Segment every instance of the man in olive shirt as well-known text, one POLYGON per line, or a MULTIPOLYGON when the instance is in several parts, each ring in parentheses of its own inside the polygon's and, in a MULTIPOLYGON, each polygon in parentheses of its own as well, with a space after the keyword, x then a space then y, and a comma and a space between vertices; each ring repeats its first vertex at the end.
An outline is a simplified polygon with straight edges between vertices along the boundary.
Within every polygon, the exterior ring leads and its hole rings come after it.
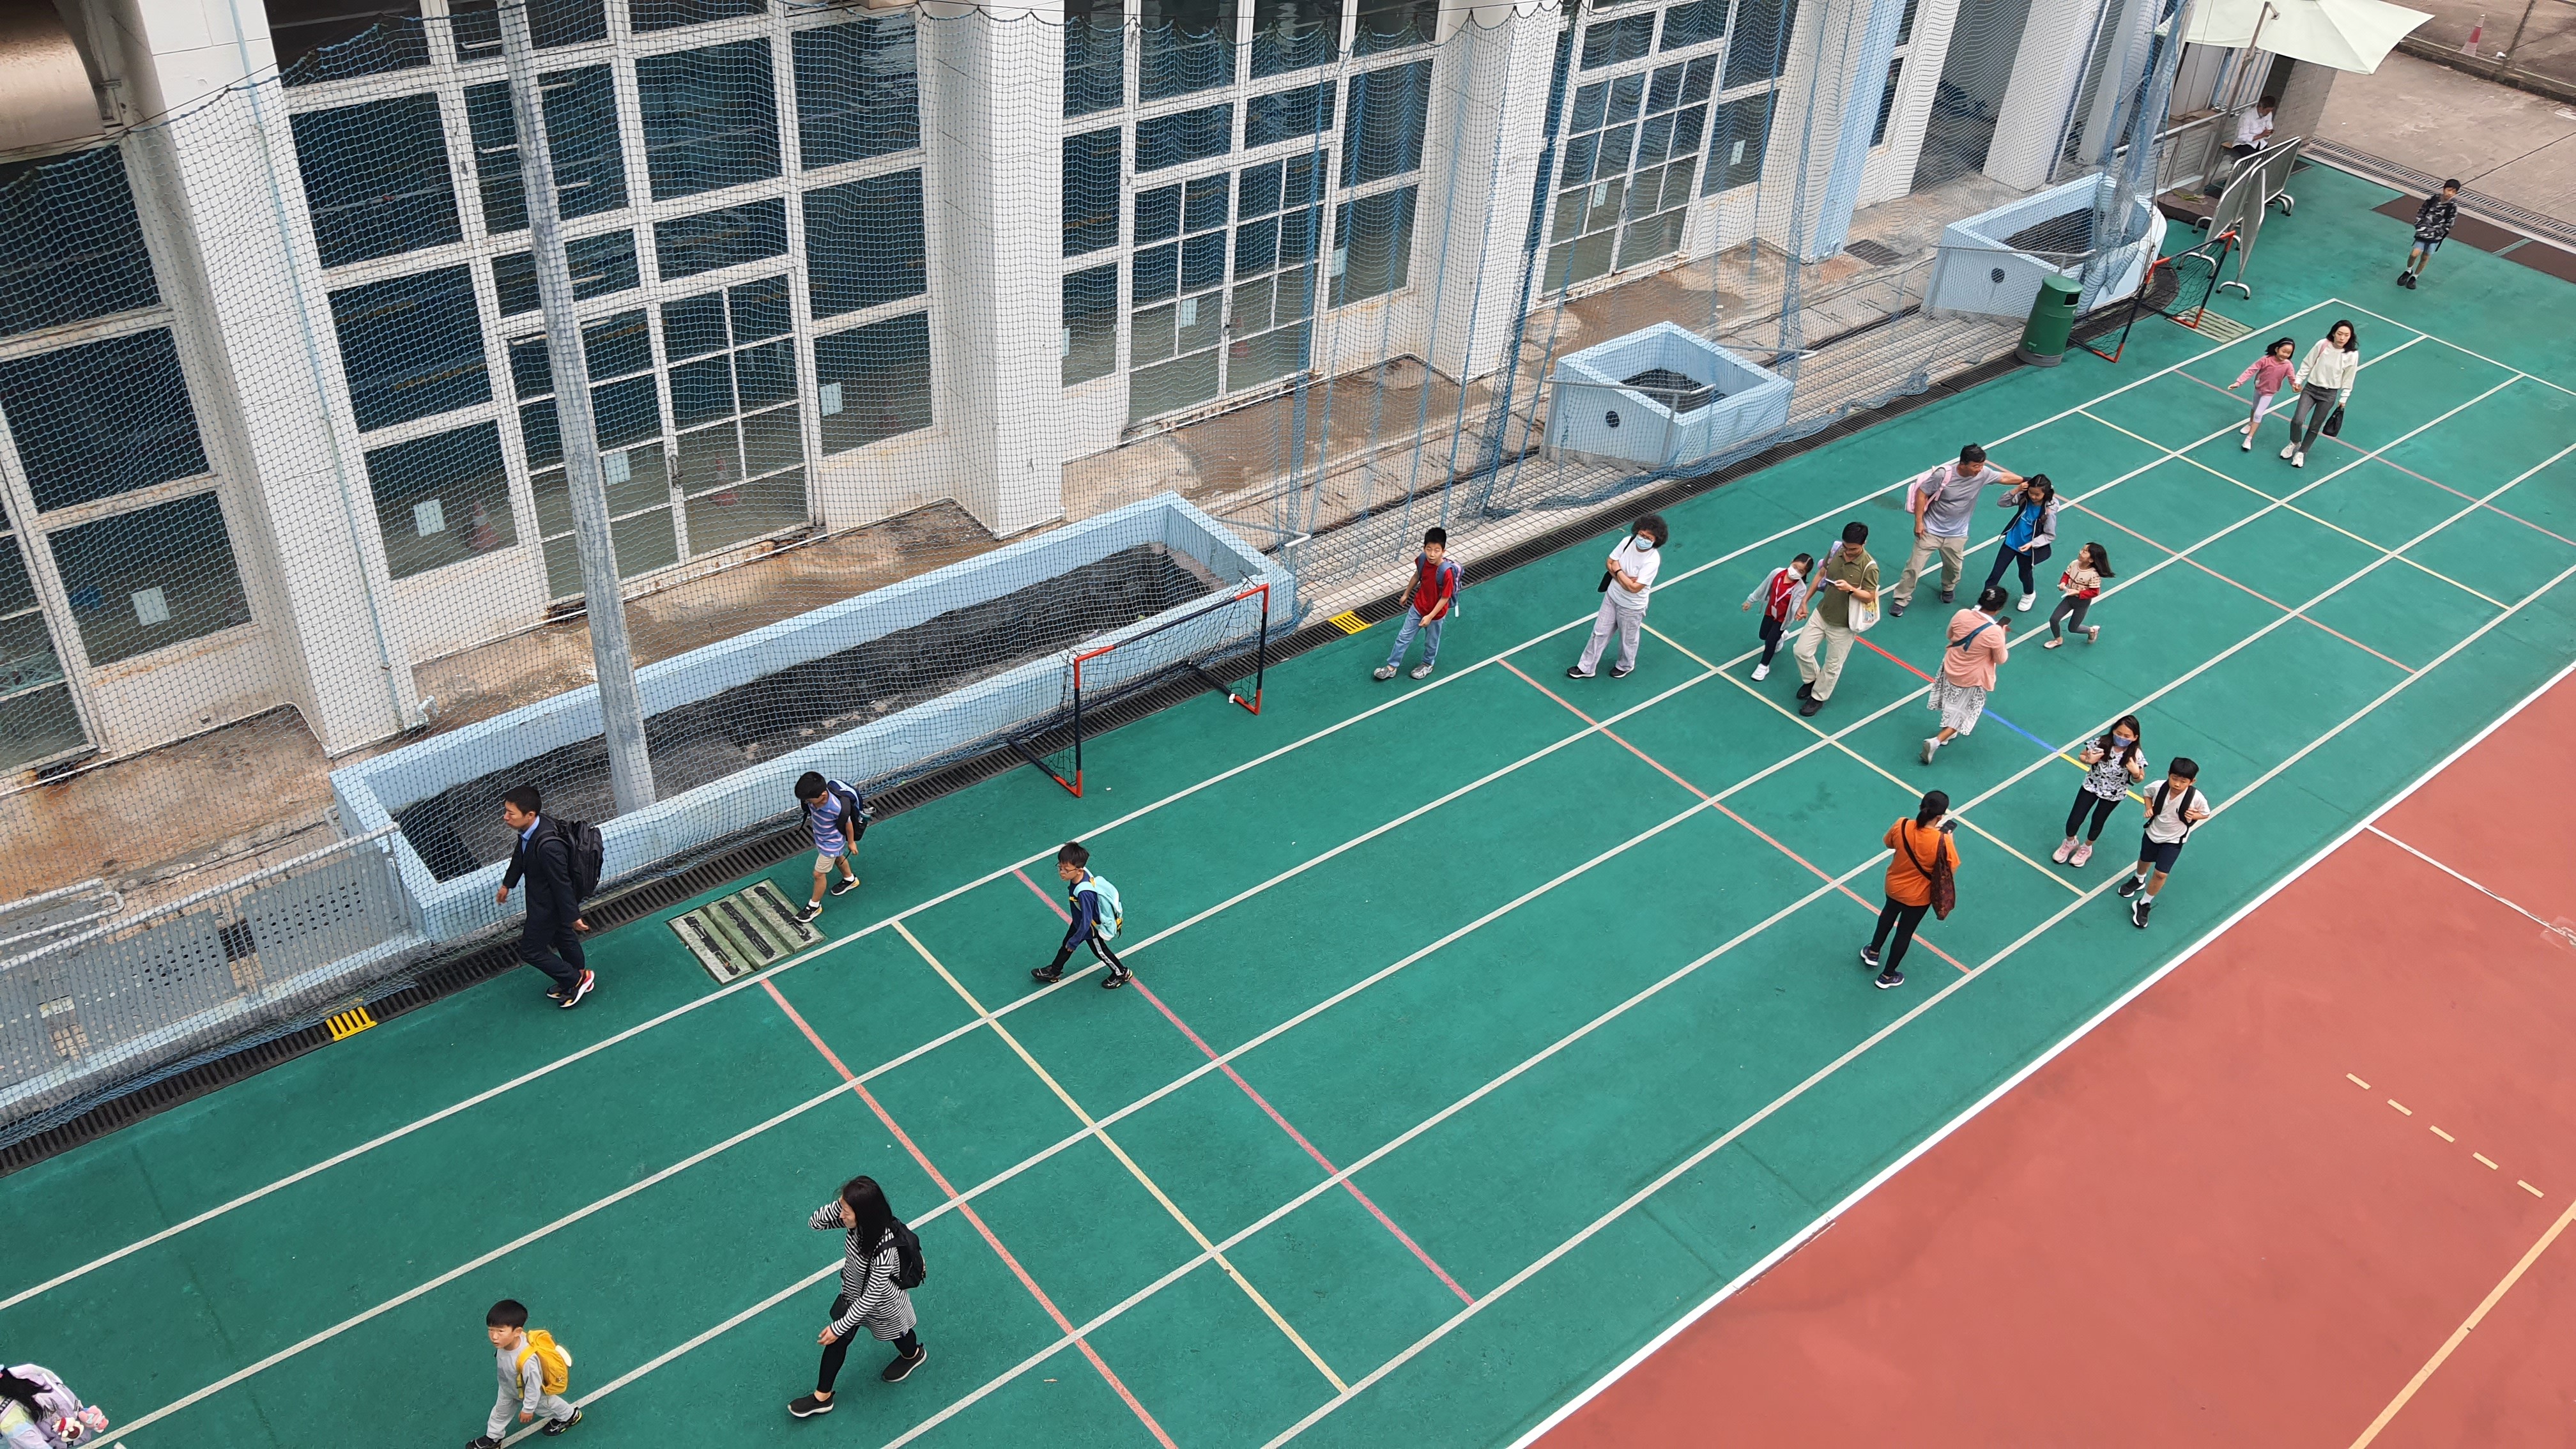
POLYGON ((1801 716, 1814 716, 1833 694, 1855 636, 1850 627, 1850 611, 1856 601, 1863 608, 1876 608, 1879 589, 1878 565, 1863 546, 1869 533, 1865 523, 1853 520, 1844 528, 1841 541, 1816 569, 1817 583, 1796 616, 1804 621, 1793 650, 1803 681, 1798 691, 1801 716), (1825 654, 1820 664, 1818 657, 1820 644, 1825 654))

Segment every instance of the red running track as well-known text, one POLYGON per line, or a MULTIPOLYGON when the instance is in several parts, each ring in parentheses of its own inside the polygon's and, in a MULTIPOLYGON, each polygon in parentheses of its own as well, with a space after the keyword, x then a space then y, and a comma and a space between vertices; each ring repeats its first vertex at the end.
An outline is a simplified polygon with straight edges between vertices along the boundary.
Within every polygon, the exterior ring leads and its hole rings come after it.
POLYGON ((2576 915, 2576 779, 2564 757, 2576 734, 2576 680, 2564 680, 2379 819, 1859 1203, 1826 1232, 1609 1385, 1539 1440, 1543 1449, 1700 1445, 2111 1446, 2551 1446, 2576 1445, 2576 977, 2576 948, 2552 943, 2540 922, 2576 915))

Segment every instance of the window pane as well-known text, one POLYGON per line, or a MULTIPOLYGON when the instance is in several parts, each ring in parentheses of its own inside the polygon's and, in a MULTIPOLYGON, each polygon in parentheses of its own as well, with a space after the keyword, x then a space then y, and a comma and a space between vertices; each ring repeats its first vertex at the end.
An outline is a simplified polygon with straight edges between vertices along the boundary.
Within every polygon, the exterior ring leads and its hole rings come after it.
POLYGON ((317 13, 308 21, 299 16, 280 18, 272 8, 272 44, 279 59, 282 85, 290 87, 427 66, 428 50, 424 24, 419 19, 398 16, 379 20, 374 12, 349 13, 349 6, 334 2, 314 5, 317 13))
POLYGON ((1237 390, 1303 369, 1307 363, 1309 326, 1301 322, 1257 335, 1239 344, 1240 355, 1229 362, 1228 386, 1237 390))
POLYGON ((593 408, 598 447, 612 449, 659 435, 663 428, 655 379, 648 376, 593 389, 593 408))
POLYGON ((782 275, 732 287, 726 293, 731 313, 733 342, 743 344, 786 334, 792 327, 792 305, 788 279, 782 275))
POLYGON ((1217 394, 1219 352, 1212 350, 1192 354, 1171 362, 1135 371, 1130 378, 1130 423, 1204 402, 1217 394))
POLYGON ((799 466, 804 462, 799 408, 791 406, 747 417, 741 422, 745 472, 755 477, 784 468, 799 466))
POLYGON ((1742 0, 1728 47, 1723 85, 1729 89, 1778 77, 1784 68, 1796 19, 1796 0, 1742 0))
POLYGON ((655 232, 657 266, 662 279, 669 280, 784 254, 786 247, 784 200, 771 199, 656 223, 655 232))
POLYGON ((1582 86, 1577 90, 1569 124, 1570 132, 1582 132, 1596 130, 1603 124, 1607 105, 1608 87, 1606 82, 1596 82, 1582 86))
POLYGON ((662 304, 665 350, 672 360, 681 360, 725 348, 730 341, 722 292, 662 304))
POLYGON ((1200 291, 1223 281, 1226 237, 1221 233, 1192 237, 1182 246, 1181 287, 1184 292, 1200 291))
POLYGON ((739 482, 744 475, 741 464, 738 423, 727 422, 716 426, 681 435, 678 445, 678 484, 683 493, 692 493, 739 482))
POLYGON ((779 175, 779 153, 768 46, 762 41, 747 41, 666 55, 641 57, 635 64, 653 199, 669 199, 779 175))
POLYGON ((1131 304, 1141 304, 1170 297, 1177 291, 1179 248, 1168 245, 1137 251, 1132 260, 1131 304))
POLYGON ((1064 327, 1062 385, 1069 386, 1109 374, 1117 367, 1117 267, 1113 264, 1069 274, 1062 280, 1062 314, 1064 327))
POLYGON ((1246 218, 1264 216, 1276 211, 1280 205, 1281 167, 1278 162, 1250 168, 1239 173, 1239 216, 1246 218))
MULTIPOLYGON (((540 49, 604 40, 607 32, 603 0, 532 0, 529 11, 530 27, 535 45, 540 49)), ((497 58, 501 52, 500 30, 496 0, 448 0, 454 36, 461 58, 468 60, 497 58)))
POLYGON ((741 408, 748 411, 790 400, 796 396, 797 374, 793 341, 781 341, 737 353, 734 359, 741 408))
POLYGON ((611 523, 612 550, 620 579, 629 579, 676 564, 679 557, 672 512, 667 505, 659 509, 615 520, 611 523))
MULTIPOLYGON (((544 90, 550 158, 555 173, 559 212, 567 219, 615 210, 627 204, 622 154, 616 127, 614 91, 608 67, 546 73, 540 80, 544 90)), ((486 229, 495 235, 525 229, 527 222, 516 127, 506 82, 469 87, 465 94, 486 229)))
MULTIPOLYGON (((88 742, 70 697, 68 684, 24 692, 0 701, 0 768, 13 768, 79 748, 88 742)), ((44 649, 49 658, 52 652, 49 642, 44 649)))
POLYGON ((365 461, 390 574, 399 579, 509 546, 516 540, 497 425, 482 424, 367 452, 365 461))
POLYGON ((1074 117, 1120 106, 1124 99, 1124 30, 1119 0, 1065 0, 1064 116, 1074 117))
POLYGON ((1589 26, 1585 29, 1580 67, 1587 70, 1635 59, 1647 54, 1653 37, 1656 15, 1648 10, 1589 26))
POLYGON ((1175 309, 1170 305, 1135 311, 1131 324, 1131 368, 1138 368, 1170 358, 1175 353, 1175 309))
POLYGON ((1899 92, 1903 58, 1897 58, 1890 63, 1874 125, 1870 145, 1876 146, 1885 142, 1890 121, 1899 92))
POLYGON ((927 314, 916 313, 815 339, 815 348, 823 451, 834 454, 929 425, 932 421, 927 314))
POLYGON ((652 369, 651 339, 644 312, 639 309, 593 323, 581 329, 589 379, 600 380, 652 369))
POLYGON ((1140 0, 1139 73, 1138 100, 1147 102, 1230 84, 1234 75, 1235 6, 1232 0, 1140 0))
POLYGON ((1353 48, 1356 54, 1366 56, 1418 44, 1428 44, 1436 37, 1439 0, 1359 0, 1353 48))
POLYGON ((1333 299, 1334 306, 1400 290, 1405 284, 1408 271, 1417 188, 1410 186, 1343 204, 1338 210, 1333 299))
POLYGON ((633 0, 632 27, 638 33, 646 33, 714 20, 760 14, 764 12, 763 0, 633 0))
POLYGON ((0 286, 0 334, 13 334, 152 305, 159 299, 119 147, 110 144, 72 156, 0 166, 0 257, 5 257, 10 279, 0 286))
POLYGON ((1229 152, 1232 146, 1233 110, 1231 104, 1222 104, 1139 122, 1137 129, 1136 172, 1142 174, 1229 152))
POLYGON ((820 319, 922 294, 926 287, 921 170, 913 169, 807 193, 805 205, 809 290, 813 315, 820 319))
POLYGON ((1322 64, 1332 58, 1339 45, 1341 10, 1339 0, 1254 0, 1254 32, 1251 49, 1251 75, 1259 78, 1322 64))
POLYGON ((1422 153, 1430 88, 1431 62, 1423 61, 1355 76, 1350 81, 1343 137, 1342 179, 1346 188, 1418 169, 1422 153))
POLYGON ((676 427, 687 428, 716 418, 732 416, 737 410, 732 390, 732 361, 727 356, 671 369, 671 388, 676 427))
POLYGON ((100 666, 251 621, 251 614, 235 563, 218 498, 210 492, 55 532, 48 541, 91 663, 100 666))
POLYGON ((1611 83, 1606 121, 1612 125, 1632 121, 1637 117, 1644 88, 1645 77, 1641 75, 1629 75, 1611 83))
POLYGON ((1136 194, 1133 241, 1139 246, 1177 236, 1180 232, 1182 187, 1176 185, 1136 194))
POLYGON ((1660 49, 1668 51, 1717 39, 1723 35, 1730 0, 1689 0, 1689 3, 1674 5, 1666 12, 1660 49))
POLYGON ((456 241, 461 235, 436 97, 413 95, 291 117, 295 146, 322 263, 328 267, 456 241))
POLYGON ((471 282, 461 266, 334 292, 331 302, 343 367, 359 427, 372 429, 489 400, 492 394, 471 282))
MULTIPOLYGON (((634 288, 640 283, 633 234, 623 230, 566 243, 566 254, 576 300, 634 288)), ((524 252, 494 257, 492 265, 497 301, 504 317, 538 311, 540 304, 532 254, 524 252)))
POLYGON ((0 362, 0 396, 30 489, 40 510, 63 507, 209 471, 170 331, 162 329, 0 362))
POLYGON ((1122 130, 1114 128, 1065 138, 1062 153, 1062 197, 1063 255, 1072 256, 1117 245, 1118 237, 1122 130))
POLYGON ((1225 226, 1229 220, 1232 176, 1228 172, 1191 181, 1185 186, 1184 231, 1198 233, 1225 226))
POLYGON ((746 540, 804 524, 810 518, 805 494, 802 468, 690 499, 686 505, 692 555, 700 557, 746 540))
POLYGON ((903 150, 920 145, 914 24, 907 13, 794 32, 793 45, 802 164, 809 170, 903 150))
POLYGON ((1253 97, 1246 101, 1245 145, 1248 149, 1291 138, 1316 134, 1329 130, 1333 121, 1334 88, 1330 82, 1323 82, 1276 94, 1253 97))
POLYGON ((1711 160, 1705 174, 1703 194, 1710 194, 1755 182, 1760 178, 1775 92, 1751 96, 1718 106, 1712 122, 1711 160))
MULTIPOLYGON (((657 442, 602 453, 603 495, 612 518, 670 502, 670 483, 662 463, 662 445, 657 442)), ((536 474, 531 483, 540 535, 549 537, 570 532, 574 525, 565 472, 558 466, 536 474)), ((579 592, 577 568, 572 577, 572 591, 579 592)))

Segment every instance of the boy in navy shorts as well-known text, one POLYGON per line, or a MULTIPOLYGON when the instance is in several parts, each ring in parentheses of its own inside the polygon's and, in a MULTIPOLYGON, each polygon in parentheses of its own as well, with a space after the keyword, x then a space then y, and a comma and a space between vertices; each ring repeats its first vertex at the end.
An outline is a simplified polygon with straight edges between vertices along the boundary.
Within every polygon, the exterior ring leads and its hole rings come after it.
POLYGON ((2166 778, 2149 793, 2146 804, 2146 824, 2135 872, 2121 883, 2116 894, 2130 900, 2133 925, 2142 929, 2148 925, 2151 908, 2174 866, 2192 829, 2214 813, 2205 795, 2196 788, 2197 763, 2187 757, 2173 758, 2166 778))

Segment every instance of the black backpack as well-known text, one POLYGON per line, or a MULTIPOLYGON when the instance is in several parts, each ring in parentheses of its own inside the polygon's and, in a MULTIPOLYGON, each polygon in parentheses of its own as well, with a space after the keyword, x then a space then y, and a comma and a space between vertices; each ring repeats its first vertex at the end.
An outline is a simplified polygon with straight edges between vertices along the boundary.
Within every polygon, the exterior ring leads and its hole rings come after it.
POLYGON ((604 864, 604 839, 597 825, 581 821, 558 819, 553 826, 566 846, 570 883, 575 903, 588 899, 598 889, 604 864))
POLYGON ((890 1224, 890 1233, 897 1249, 898 1261, 893 1283, 896 1288, 907 1291, 919 1288, 926 1279, 926 1266, 918 1237, 910 1228, 898 1219, 890 1224))

